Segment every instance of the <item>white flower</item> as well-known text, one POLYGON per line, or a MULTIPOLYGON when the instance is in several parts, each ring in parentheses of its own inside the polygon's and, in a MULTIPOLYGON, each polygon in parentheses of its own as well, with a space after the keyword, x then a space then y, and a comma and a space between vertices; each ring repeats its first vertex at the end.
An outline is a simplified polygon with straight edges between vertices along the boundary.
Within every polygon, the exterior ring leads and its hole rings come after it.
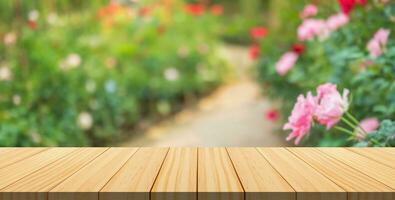
POLYGON ((37 20, 39 16, 39 12, 37 10, 34 10, 30 11, 28 15, 28 19, 31 21, 36 21, 37 20))
POLYGON ((171 68, 167 68, 164 72, 164 76, 166 80, 171 81, 176 81, 178 79, 179 75, 178 70, 176 68, 172 67, 171 68))
POLYGON ((20 105, 21 101, 21 99, 20 95, 16 95, 18 94, 14 95, 13 96, 12 98, 14 105, 18 105, 16 106, 20 105))
POLYGON ((92 115, 91 117, 90 113, 86 112, 82 112, 78 115, 78 119, 77 123, 80 128, 84 130, 89 130, 92 126, 93 122, 92 115))
POLYGON ((15 44, 16 40, 17 40, 17 36, 15 32, 10 32, 6 34, 5 33, 4 40, 3 38, 4 43, 6 46, 10 46, 14 44, 15 44))
POLYGON ((56 23, 58 19, 58 17, 56 13, 51 13, 47 16, 47 20, 48 24, 52 25, 56 23))
POLYGON ((67 64, 72 68, 78 67, 81 63, 81 59, 79 55, 75 53, 71 53, 73 54, 69 54, 66 60, 67 60, 67 64))
POLYGON ((0 81, 6 81, 11 80, 12 76, 12 73, 9 67, 4 65, 0 67, 0 81))
POLYGON ((95 81, 91 80, 87 81, 85 85, 85 90, 86 88, 87 92, 91 93, 95 92, 96 89, 96 85, 95 81))
POLYGON ((42 138, 40 134, 35 130, 30 130, 29 133, 33 142, 36 143, 40 143, 42 140, 42 138))

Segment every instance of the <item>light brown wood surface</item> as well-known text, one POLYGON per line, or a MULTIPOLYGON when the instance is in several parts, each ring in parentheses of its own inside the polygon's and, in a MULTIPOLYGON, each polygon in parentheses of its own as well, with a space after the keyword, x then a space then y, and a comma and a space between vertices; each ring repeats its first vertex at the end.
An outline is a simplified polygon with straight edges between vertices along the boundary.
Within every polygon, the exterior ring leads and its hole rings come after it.
POLYGON ((354 152, 364 156, 381 163, 389 166, 393 168, 395 168, 395 151, 392 151, 395 149, 387 148, 351 148, 347 149, 350 150, 354 152))
MULTIPOLYGON (((322 148, 321 151, 341 161, 351 167, 358 170, 371 177, 377 180, 394 189, 395 189, 395 169, 383 164, 377 162, 371 159, 343 148, 322 148)), ((380 156, 379 154, 376 156, 380 156)))
POLYGON ((197 148, 170 148, 170 149, 156 180, 154 185, 151 191, 151 199, 157 200, 164 199, 177 199, 194 200, 198 197, 196 196, 197 188, 197 148))
POLYGON ((47 149, 48 148, 5 148, 0 150, 0 168, 2 168, 9 165, 28 157, 30 157, 33 155, 43 151, 47 149))
POLYGON ((327 178, 309 165, 284 148, 257 148, 262 154, 280 174, 295 190, 297 193, 297 200, 304 200, 323 199, 321 200, 331 199, 346 200, 347 198, 345 191, 328 178, 327 178))
POLYGON ((204 200, 208 199, 253 200, 362 200, 395 200, 395 149, 391 148, 372 149, 364 148, 196 148, 114 148, 0 148, 0 200, 73 200, 131 200, 149 199, 158 200, 204 200))
POLYGON ((101 188, 103 188, 108 181, 110 180, 137 150, 136 148, 110 148, 94 160, 88 164, 68 178, 51 190, 49 194, 49 199, 58 200, 85 200, 98 199, 98 194, 101 188))
POLYGON ((228 148, 228 152, 237 172, 246 194, 245 196, 247 200, 252 199, 262 199, 262 200, 275 198, 280 199, 287 200, 291 200, 295 199, 295 192, 289 184, 285 180, 270 164, 255 148, 228 148))
POLYGON ((349 167, 345 164, 327 155, 321 153, 318 149, 310 148, 291 148, 289 150, 301 159, 310 165, 319 172, 321 173, 348 192, 348 199, 378 200, 391 200, 393 190, 380 182, 354 169, 349 167))
POLYGON ((225 148, 199 148, 198 153, 198 198, 203 200, 220 199, 244 199, 244 191, 239 180, 232 163, 225 148))
POLYGON ((153 185, 168 151, 168 148, 140 148, 116 174, 112 178, 101 191, 100 196, 100 200, 108 200, 119 199, 121 200, 134 199, 138 200, 143 199, 149 199, 150 191, 153 185))

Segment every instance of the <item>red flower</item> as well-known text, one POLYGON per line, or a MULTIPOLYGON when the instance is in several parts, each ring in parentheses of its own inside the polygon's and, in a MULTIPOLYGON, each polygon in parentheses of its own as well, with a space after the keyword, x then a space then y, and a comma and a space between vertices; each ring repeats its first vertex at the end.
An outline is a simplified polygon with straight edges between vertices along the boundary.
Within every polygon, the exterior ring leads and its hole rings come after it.
POLYGON ((37 27, 37 22, 33 20, 29 20, 28 23, 29 28, 33 30, 35 30, 37 27))
POLYGON ((185 12, 194 16, 199 16, 203 14, 204 14, 205 9, 203 5, 199 4, 186 4, 184 8, 185 12))
POLYGON ((340 6, 343 13, 347 15, 352 11, 356 4, 357 5, 361 5, 363 6, 367 4, 367 0, 338 0, 340 6))
POLYGON ((292 47, 292 51, 297 54, 299 55, 303 53, 305 49, 305 46, 302 44, 294 44, 292 47))
POLYGON ((152 10, 151 8, 147 7, 141 7, 138 12, 139 16, 146 16, 150 15, 150 14, 152 10))
POLYGON ((254 60, 258 58, 260 55, 260 49, 259 45, 254 45, 250 47, 249 52, 250 58, 254 60))
POLYGON ((218 4, 214 4, 216 5, 211 6, 210 10, 213 15, 218 16, 222 14, 224 9, 223 10, 223 6, 218 4))
POLYGON ((274 109, 267 111, 265 114, 265 118, 270 121, 274 122, 278 120, 279 116, 279 114, 277 110, 275 109, 274 109))
POLYGON ((260 39, 266 36, 267 34, 267 29, 264 27, 255 27, 250 30, 250 34, 253 39, 260 39))
POLYGON ((166 27, 164 25, 161 25, 157 26, 156 30, 158 34, 162 34, 166 32, 166 27))
POLYGON ((98 16, 101 17, 111 16, 117 13, 121 8, 122 7, 118 4, 114 3, 110 3, 110 4, 104 7, 99 9, 97 13, 98 16))

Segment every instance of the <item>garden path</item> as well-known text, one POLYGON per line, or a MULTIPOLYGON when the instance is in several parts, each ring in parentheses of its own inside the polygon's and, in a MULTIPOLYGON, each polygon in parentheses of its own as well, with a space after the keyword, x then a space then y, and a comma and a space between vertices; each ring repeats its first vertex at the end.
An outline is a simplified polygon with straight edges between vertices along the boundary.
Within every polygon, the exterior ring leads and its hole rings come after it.
POLYGON ((228 60, 234 69, 235 73, 235 78, 227 84, 219 88, 212 94, 200 100, 197 105, 192 108, 187 108, 169 119, 162 122, 148 129, 145 133, 133 138, 121 144, 121 146, 287 146, 284 138, 276 133, 280 126, 265 119, 264 113, 272 107, 272 103, 260 95, 261 94, 259 85, 251 79, 248 73, 252 64, 248 56, 248 48, 225 45, 220 52, 223 57, 228 60))

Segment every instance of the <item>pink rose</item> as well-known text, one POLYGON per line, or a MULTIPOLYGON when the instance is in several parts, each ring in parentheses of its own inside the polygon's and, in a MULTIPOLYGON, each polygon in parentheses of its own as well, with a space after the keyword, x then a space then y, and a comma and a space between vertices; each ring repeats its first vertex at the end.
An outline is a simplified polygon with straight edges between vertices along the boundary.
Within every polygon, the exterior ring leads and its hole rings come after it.
POLYGON ((361 141, 362 140, 366 137, 366 133, 370 133, 377 130, 380 124, 379 120, 376 118, 368 118, 364 119, 360 122, 359 127, 356 131, 357 131, 357 139, 361 141), (362 129, 364 130, 359 130, 362 129))
POLYGON ((298 39, 301 41, 310 40, 314 39, 314 37, 324 38, 328 36, 329 35, 329 31, 324 20, 314 19, 305 19, 302 24, 298 27, 297 33, 298 35, 298 39))
POLYGON ((314 16, 318 13, 318 11, 317 7, 313 4, 309 4, 305 6, 303 11, 300 15, 300 16, 302 19, 314 16))
POLYGON ((282 56, 276 64, 276 70, 279 75, 283 76, 291 69, 292 69, 296 62, 298 58, 298 54, 294 52, 287 52, 282 56))
POLYGON ((335 31, 345 25, 348 24, 349 20, 349 18, 346 14, 342 13, 338 13, 338 14, 333 15, 328 18, 326 22, 327 26, 330 31, 335 31))
POLYGON ((308 134, 311 128, 313 120, 313 114, 315 113, 317 106, 317 99, 309 92, 306 97, 306 99, 303 95, 299 95, 299 96, 295 105, 292 111, 291 115, 288 119, 288 123, 285 124, 283 128, 285 130, 292 130, 292 132, 288 135, 287 140, 287 141, 291 140, 295 138, 295 144, 298 145, 301 140, 304 136, 308 134))
POLYGON ((338 92, 335 85, 330 83, 325 84, 321 85, 317 88, 318 100, 318 106, 314 116, 320 124, 325 125, 327 129, 329 129, 338 122, 339 122, 343 115, 348 109, 349 104, 347 95, 348 97, 349 91, 346 89, 344 90, 342 95, 338 92))
POLYGON ((379 127, 380 123, 378 119, 376 118, 367 118, 361 121, 359 126, 368 133, 375 131, 379 127))
POLYGON ((373 38, 369 41, 367 45, 367 49, 369 50, 370 55, 374 58, 376 58, 382 55, 384 49, 387 43, 389 35, 390 35, 390 30, 380 28, 375 34, 373 38))

